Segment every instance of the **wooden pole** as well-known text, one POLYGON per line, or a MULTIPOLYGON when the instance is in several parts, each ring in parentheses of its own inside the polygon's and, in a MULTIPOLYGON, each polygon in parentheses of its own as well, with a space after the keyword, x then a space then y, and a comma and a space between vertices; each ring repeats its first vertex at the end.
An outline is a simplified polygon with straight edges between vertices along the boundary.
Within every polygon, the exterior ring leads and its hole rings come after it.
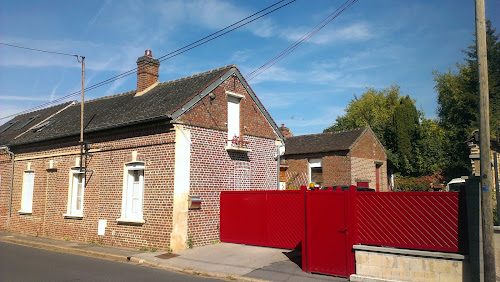
POLYGON ((80 170, 82 169, 83 165, 83 154, 84 138, 83 134, 84 128, 84 87, 85 67, 85 57, 82 56, 82 62, 81 60, 82 68, 81 91, 81 112, 80 133, 80 170))
POLYGON ((487 58, 485 16, 485 5, 484 0, 475 0, 476 32, 476 41, 478 65, 479 87, 479 93, 480 153, 481 193, 481 209, 482 215, 484 276, 484 281, 496 281, 495 258, 493 239, 493 222, 492 199, 492 171, 490 149, 489 103, 488 77, 487 58))

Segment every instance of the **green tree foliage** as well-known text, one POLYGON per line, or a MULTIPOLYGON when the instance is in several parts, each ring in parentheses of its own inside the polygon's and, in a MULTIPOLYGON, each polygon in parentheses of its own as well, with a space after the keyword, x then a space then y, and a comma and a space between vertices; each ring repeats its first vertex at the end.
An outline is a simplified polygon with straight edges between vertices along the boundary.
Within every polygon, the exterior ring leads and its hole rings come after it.
MULTIPOLYGON (((443 148, 446 152, 445 173, 449 178, 456 177, 462 175, 468 175, 470 167, 469 150, 467 146, 464 142, 478 126, 478 85, 477 62, 477 54, 475 46, 470 46, 463 52, 466 54, 465 63, 455 65, 458 69, 455 71, 450 69, 445 73, 434 72, 434 78, 438 95, 438 111, 439 123, 446 132, 446 137, 443 148)), ((488 19, 486 23, 488 62, 489 89, 490 107, 490 126, 492 139, 497 136, 500 125, 500 47, 499 36, 495 34, 495 30, 488 19)))
POLYGON ((444 154, 440 148, 444 133, 440 129, 436 121, 423 118, 423 113, 418 111, 415 106, 415 101, 408 96, 401 96, 399 86, 393 85, 380 91, 370 88, 359 97, 355 96, 350 102, 345 114, 337 118, 335 124, 324 130, 324 132, 354 129, 365 126, 370 126, 386 149, 390 163, 404 176, 420 176, 426 174, 433 174, 443 162, 442 158, 444 154))
POLYGON ((414 101, 408 96, 400 98, 399 104, 394 109, 392 117, 392 124, 389 130, 393 139, 390 143, 392 146, 392 151, 398 153, 397 166, 403 175, 413 175, 417 169, 416 164, 418 151, 416 151, 419 131, 419 114, 414 104, 414 101))
POLYGON ((385 145, 386 136, 388 127, 395 108, 399 104, 400 92, 400 87, 396 85, 390 85, 392 86, 381 91, 377 91, 373 88, 368 88, 366 92, 360 97, 354 96, 346 109, 346 114, 337 118, 335 124, 324 130, 324 132, 329 132, 353 129, 366 126, 370 126, 382 143, 385 145))

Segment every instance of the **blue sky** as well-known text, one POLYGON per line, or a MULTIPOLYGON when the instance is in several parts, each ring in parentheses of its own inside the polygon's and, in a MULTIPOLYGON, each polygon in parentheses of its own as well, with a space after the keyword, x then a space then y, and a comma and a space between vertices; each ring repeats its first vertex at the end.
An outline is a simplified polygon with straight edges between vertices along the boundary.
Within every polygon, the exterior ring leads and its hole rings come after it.
MULTIPOLYGON (((254 79, 248 82, 278 125, 284 123, 297 135, 317 133, 334 123, 337 116, 342 114, 354 94, 361 95, 370 86, 378 90, 389 87, 393 83, 400 85, 403 94, 409 94, 425 112, 426 117, 435 118, 437 105, 432 71, 445 72, 463 59, 462 50, 473 43, 474 21, 474 0, 412 1, 382 0, 378 1, 360 0, 287 57, 254 79)), ((136 59, 149 48, 155 57, 160 57, 246 17, 270 5, 276 1, 234 1, 212 0, 184 1, 134 1, 120 0, 96 1, 0 1, 0 42, 60 52, 86 56, 86 85, 92 85, 136 67, 136 59)), ((176 57, 162 62, 160 68, 160 81, 167 81, 235 63, 244 75, 250 73, 287 47, 346 1, 300 0, 244 27, 176 57)), ((81 85, 81 66, 74 57, 35 52, 0 45, 0 118, 37 106, 79 90, 81 85)), ((136 89, 136 76, 132 75, 86 93, 86 100, 124 92, 136 89)), ((500 32, 500 0, 486 0, 486 15, 500 32)))

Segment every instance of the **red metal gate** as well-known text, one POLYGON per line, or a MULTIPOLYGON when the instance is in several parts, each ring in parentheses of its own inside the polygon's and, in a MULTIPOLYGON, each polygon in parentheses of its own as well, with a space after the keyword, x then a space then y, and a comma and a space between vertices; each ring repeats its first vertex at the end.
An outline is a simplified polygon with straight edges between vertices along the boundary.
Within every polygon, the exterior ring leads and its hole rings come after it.
POLYGON ((337 191, 309 191, 306 195, 306 243, 303 249, 303 269, 307 272, 313 272, 346 277, 349 275, 348 270, 348 262, 350 259, 350 252, 348 232, 349 227, 348 212, 348 199, 346 196, 347 191, 342 191, 337 191))
POLYGON ((220 231, 221 241, 291 249, 296 248, 302 243, 302 267, 304 271, 321 273, 347 277, 355 272, 355 260, 352 246, 358 244, 401 247, 413 249, 466 253, 467 239, 462 236, 466 231, 464 223, 465 214, 460 210, 459 193, 431 192, 358 192, 355 185, 344 192, 342 188, 314 191, 241 191, 223 192, 221 196, 220 231))
POLYGON ((304 232, 304 217, 305 191, 225 191, 221 193, 220 222, 220 237, 222 242, 245 244, 288 249, 293 249, 300 246, 304 232))

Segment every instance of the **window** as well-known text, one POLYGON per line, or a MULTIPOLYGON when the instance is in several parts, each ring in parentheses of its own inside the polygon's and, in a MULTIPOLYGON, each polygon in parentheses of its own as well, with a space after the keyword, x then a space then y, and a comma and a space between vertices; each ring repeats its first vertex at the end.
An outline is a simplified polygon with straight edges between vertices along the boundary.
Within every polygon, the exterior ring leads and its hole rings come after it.
POLYGON ((68 214, 64 215, 67 217, 83 217, 84 190, 85 182, 85 177, 84 179, 85 173, 81 172, 79 168, 76 168, 71 170, 71 177, 69 193, 68 198, 68 214))
POLYGON ((316 187, 317 186, 321 187, 323 183, 322 164, 322 160, 320 159, 311 159, 309 160, 310 176, 310 183, 314 183, 316 187))
POLYGON ((34 184, 34 171, 26 171, 24 172, 23 185, 22 194, 21 205, 21 209, 18 213, 31 213, 32 211, 33 194, 34 184))
MULTIPOLYGON (((240 100, 241 98, 230 95, 228 95, 228 140, 233 140, 234 137, 240 137, 240 100)), ((228 146, 229 146, 233 145, 232 141, 228 141, 228 146)))
POLYGON ((25 122, 19 125, 16 129, 17 130, 19 130, 23 128, 32 122, 36 119, 40 117, 39 115, 34 115, 36 116, 32 116, 28 118, 25 122))
POLYGON ((122 213, 121 217, 118 221, 137 223, 144 223, 143 216, 143 201, 144 179, 144 165, 141 161, 140 163, 135 163, 127 164, 125 168, 125 175, 123 191, 122 202, 122 213))
POLYGON ((13 126, 19 121, 16 120, 14 121, 8 122, 7 124, 3 126, 3 127, 0 131, 0 133, 2 133, 6 131, 13 126))

